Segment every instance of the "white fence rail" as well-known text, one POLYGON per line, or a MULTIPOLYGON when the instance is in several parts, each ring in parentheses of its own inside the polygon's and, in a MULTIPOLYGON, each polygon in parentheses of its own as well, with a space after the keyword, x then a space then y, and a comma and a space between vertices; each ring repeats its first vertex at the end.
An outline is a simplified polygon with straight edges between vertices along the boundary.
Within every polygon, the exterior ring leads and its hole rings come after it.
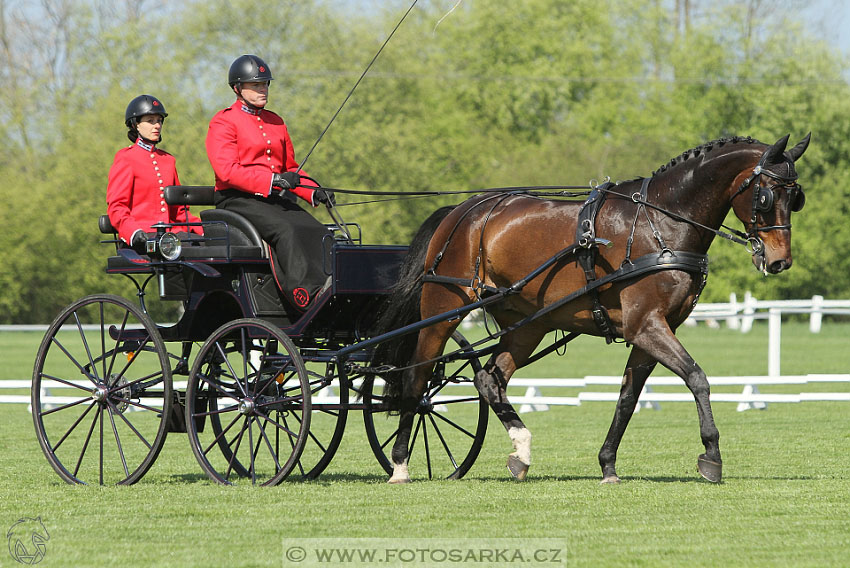
MULTIPOLYGON (((708 380, 712 387, 743 386, 741 393, 725 392, 713 392, 710 399, 714 402, 730 402, 739 404, 736 410, 765 409, 769 403, 794 403, 818 401, 837 401, 850 402, 850 389, 841 392, 760 393, 759 386, 772 385, 805 385, 817 383, 850 383, 850 375, 810 375, 775 377, 762 376, 712 377, 708 380)), ((543 396, 540 389, 571 388, 587 389, 596 386, 619 386, 622 380, 620 376, 589 376, 582 378, 515 378, 510 381, 509 387, 512 391, 518 387, 527 389, 523 395, 509 394, 510 403, 520 406, 519 412, 543 411, 552 406, 578 406, 585 402, 615 402, 618 398, 618 390, 603 391, 583 390, 572 396, 543 396)), ((660 409, 661 402, 692 402, 694 397, 688 392, 654 392, 653 387, 672 386, 684 386, 679 377, 658 377, 649 379, 641 394, 637 412, 642 408, 660 409)), ((50 396, 49 388, 64 388, 62 384, 45 381, 42 402, 50 404, 67 404, 79 400, 80 396, 50 396)), ((32 386, 29 380, 0 380, 0 389, 28 389, 32 386)), ((30 395, 0 395, 0 403, 30 403, 30 395)), ((318 392, 316 400, 332 399, 337 396, 335 384, 318 392)), ((175 389, 185 389, 185 380, 174 384, 175 389)), ((438 397, 433 401, 439 405, 442 399, 438 397)), ((446 389, 446 397, 451 397, 450 389, 446 389)))

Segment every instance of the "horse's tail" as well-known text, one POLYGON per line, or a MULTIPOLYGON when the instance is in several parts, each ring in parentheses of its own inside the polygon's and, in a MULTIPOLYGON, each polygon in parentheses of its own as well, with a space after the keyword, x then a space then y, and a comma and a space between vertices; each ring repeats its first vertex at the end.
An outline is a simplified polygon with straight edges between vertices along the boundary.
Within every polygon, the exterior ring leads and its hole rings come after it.
MULTIPOLYGON (((413 239, 401 268, 398 281, 393 287, 389 295, 380 307, 373 330, 373 336, 389 332, 420 320, 420 304, 423 281, 425 257, 431 239, 442 221, 456 206, 446 206, 437 210, 421 225, 413 239)), ((410 333, 403 336, 383 342, 376 347, 371 363, 372 368, 385 366, 389 369, 407 366, 410 362, 417 343, 418 333, 410 333)), ((384 404, 391 408, 396 408, 402 392, 402 373, 390 370, 379 375, 385 380, 384 397, 384 404)))

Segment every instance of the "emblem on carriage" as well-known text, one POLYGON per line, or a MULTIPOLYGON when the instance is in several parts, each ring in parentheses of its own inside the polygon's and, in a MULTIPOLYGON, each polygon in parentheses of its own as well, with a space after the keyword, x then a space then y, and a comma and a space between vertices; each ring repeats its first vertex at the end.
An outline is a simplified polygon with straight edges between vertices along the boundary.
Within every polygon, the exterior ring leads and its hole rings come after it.
POLYGON ((309 294, 305 288, 300 287, 293 290, 293 299, 296 305, 301 308, 306 307, 308 304, 310 299, 309 294))
POLYGON ((39 516, 35 519, 24 517, 11 526, 7 533, 8 546, 10 554, 18 563, 29 565, 34 565, 43 560, 46 553, 46 543, 50 537, 39 516))

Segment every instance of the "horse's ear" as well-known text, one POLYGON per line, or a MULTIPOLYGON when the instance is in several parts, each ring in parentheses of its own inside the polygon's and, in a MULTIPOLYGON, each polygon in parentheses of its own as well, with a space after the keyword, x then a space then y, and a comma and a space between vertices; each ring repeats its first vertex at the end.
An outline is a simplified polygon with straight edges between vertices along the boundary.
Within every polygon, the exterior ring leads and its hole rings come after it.
POLYGON ((788 151, 789 155, 791 156, 792 160, 796 162, 802 155, 806 150, 810 142, 811 132, 810 132, 795 146, 788 151))
POLYGON ((780 139, 766 150, 765 163, 768 164, 776 164, 784 161, 783 154, 787 145, 788 140, 790 137, 790 133, 780 139))

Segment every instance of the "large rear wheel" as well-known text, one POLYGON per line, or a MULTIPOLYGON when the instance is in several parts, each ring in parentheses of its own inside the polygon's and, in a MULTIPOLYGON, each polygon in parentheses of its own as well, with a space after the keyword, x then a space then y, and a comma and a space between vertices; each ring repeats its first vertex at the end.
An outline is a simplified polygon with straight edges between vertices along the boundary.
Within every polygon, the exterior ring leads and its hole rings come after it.
POLYGON ((32 380, 32 412, 37 438, 48 461, 60 477, 69 483, 132 484, 139 480, 150 468, 163 446, 166 436, 166 424, 172 404, 172 381, 167 352, 156 326, 141 309, 123 298, 111 295, 94 295, 82 298, 65 308, 51 324, 38 350, 32 380))
POLYGON ((208 338, 198 354, 189 377, 186 394, 186 426, 192 450, 205 473, 216 482, 229 485, 242 478, 254 485, 275 485, 288 476, 297 465, 309 433, 311 416, 311 389, 306 369, 297 349, 290 339, 276 327, 260 319, 239 319, 223 325, 208 338))
MULTIPOLYGON (((473 381, 476 372, 482 368, 477 358, 436 363, 432 378, 418 405, 408 448, 408 463, 411 473, 424 472, 428 479, 439 478, 459 479, 469 471, 478 456, 486 434, 489 408, 474 386, 473 381)), ((390 415, 372 375, 365 377, 362 385, 364 406, 363 418, 369 443, 377 460, 389 475, 393 471, 390 454, 398 432, 398 415, 390 415)), ((457 347, 465 348, 470 344, 456 331, 451 338, 457 347)))

